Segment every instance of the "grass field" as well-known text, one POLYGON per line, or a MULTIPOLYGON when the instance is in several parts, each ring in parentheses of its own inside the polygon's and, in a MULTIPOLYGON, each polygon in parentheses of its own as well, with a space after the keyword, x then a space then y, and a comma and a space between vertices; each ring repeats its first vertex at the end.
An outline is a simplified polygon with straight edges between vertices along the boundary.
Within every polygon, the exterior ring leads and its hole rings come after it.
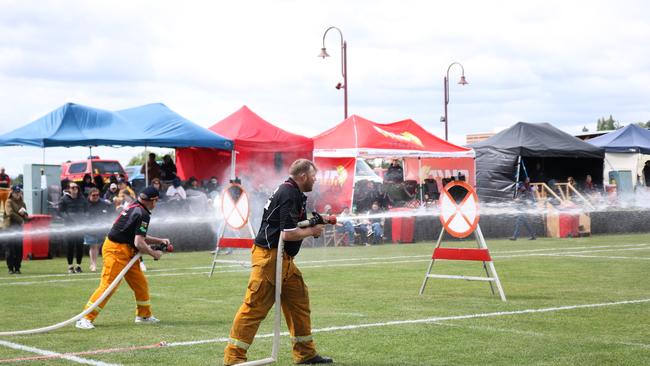
MULTIPOLYGON (((334 358, 337 365, 650 365, 650 236, 646 235, 601 236, 575 239, 548 239, 488 242, 508 300, 506 304, 491 293, 486 282, 431 279, 423 296, 417 294, 432 251, 432 243, 366 247, 304 248, 296 259, 310 288, 314 334, 320 353, 334 358)), ((83 331, 70 326, 47 334, 0 338, 0 363, 25 365, 110 364, 139 365, 220 365, 232 318, 242 300, 249 270, 237 264, 221 264, 215 277, 207 279, 211 257, 208 252, 168 254, 159 262, 147 261, 154 314, 164 322, 153 326, 133 324, 134 303, 130 289, 124 283, 97 320, 95 330, 83 331), (70 360, 55 358, 19 361, 11 359, 41 357, 43 351, 80 354, 70 360), (166 347, 149 347, 162 341, 168 342, 166 347)), ((67 275, 64 260, 24 262, 23 276, 0 274, 0 331, 27 329, 49 325, 69 318, 78 313, 97 284, 99 275, 88 273, 67 275)), ((433 272, 483 276, 481 262, 445 262, 436 262, 433 272)), ((268 357, 270 353, 271 316, 263 324, 249 353, 251 359, 268 357)), ((290 340, 284 336, 278 365, 291 365, 290 340)), ((242 251, 223 259, 248 259, 247 252, 242 251)))

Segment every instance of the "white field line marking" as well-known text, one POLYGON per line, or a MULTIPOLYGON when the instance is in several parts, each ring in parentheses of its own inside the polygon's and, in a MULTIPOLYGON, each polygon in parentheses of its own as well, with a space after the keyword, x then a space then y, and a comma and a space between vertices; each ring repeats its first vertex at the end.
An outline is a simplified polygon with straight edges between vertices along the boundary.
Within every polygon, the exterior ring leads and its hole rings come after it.
MULTIPOLYGON (((650 248, 645 246, 636 248, 584 251, 573 252, 541 253, 518 254, 512 255, 494 255, 491 257, 501 259, 538 256, 539 257, 550 256, 559 257, 585 253, 605 252, 629 250, 645 250, 650 248)), ((419 257, 428 258, 426 259, 395 261, 379 261, 359 263, 338 263, 330 265, 301 265, 301 268, 320 268, 339 267, 362 266, 366 266, 386 264, 397 264, 426 262, 430 262, 430 256, 415 256, 419 257)), ((34 281, 21 281, 5 283, 0 283, 0 286, 33 285, 39 284, 56 283, 76 282, 83 281, 96 281, 100 278, 93 277, 91 278, 84 278, 60 280, 34 281)), ((197 275, 204 275, 210 272, 184 272, 149 274, 148 278, 157 277, 188 276, 197 275)), ((215 271, 215 273, 235 273, 248 272, 249 268, 240 268, 235 270, 215 271)), ((386 257, 389 258, 398 258, 396 257, 386 257)), ((237 268, 242 266, 233 266, 237 268)), ((414 256, 406 256, 410 258, 414 256)))
POLYGON ((616 342, 616 344, 619 344, 628 346, 639 347, 647 349, 650 349, 650 344, 637 343, 625 342, 616 342))
POLYGON ((650 257, 634 257, 612 256, 605 256, 589 255, 567 254, 566 255, 562 255, 560 256, 566 257, 587 258, 609 259, 617 259, 636 260, 650 260, 650 257))
MULTIPOLYGON (((530 253, 530 256, 537 252, 554 251, 579 250, 588 249, 586 250, 605 248, 650 247, 650 244, 644 243, 636 244, 612 245, 567 247, 559 248, 550 248, 504 251, 497 251, 491 252, 492 256, 498 256, 502 258, 507 258, 501 254, 518 253, 530 253)), ((415 258, 431 258, 431 255, 410 255, 408 256, 374 257, 344 258, 323 260, 298 260, 295 262, 301 266, 307 264, 318 263, 352 262, 415 258)), ((55 277, 67 277, 70 279, 61 282, 74 282, 86 279, 97 279, 100 273, 83 273, 81 274, 55 274, 33 275, 22 275, 18 279, 29 279, 55 277)), ((197 266, 193 267, 151 269, 147 273, 168 272, 190 270, 210 269, 212 266, 197 266)), ((14 281, 18 278, 14 277, 0 277, 0 281, 14 281)), ((237 268, 241 265, 220 266, 220 268, 237 268)), ((232 263, 249 262, 242 259, 242 261, 232 260, 232 263)), ((230 260, 222 260, 225 262, 230 260)))
POLYGON ((0 340, 0 345, 10 348, 23 351, 34 353, 41 355, 47 356, 51 356, 82 364, 92 365, 99 366, 119 366, 119 364, 111 364, 99 361, 79 357, 70 355, 66 355, 55 352, 18 344, 16 343, 0 340))
MULTIPOLYGON (((650 302, 650 298, 646 299, 630 300, 614 302, 553 307, 548 308, 532 309, 486 313, 482 313, 463 315, 440 317, 436 317, 408 320, 403 320, 383 322, 329 327, 317 329, 313 329, 311 333, 332 332, 346 330, 352 330, 366 328, 412 324, 433 323, 454 320, 474 319, 516 315, 542 313, 562 311, 578 309, 597 308, 603 307, 634 304, 646 303, 650 302)), ((197 344, 228 342, 228 338, 217 338, 204 340, 177 342, 170 342, 165 345, 169 347, 199 345, 197 344)), ((267 334, 258 335, 254 338, 269 338, 274 336, 271 332, 267 334)), ((289 335, 288 331, 280 334, 284 336, 289 335)))
POLYGON ((494 332, 506 333, 517 334, 526 336, 539 337, 546 337, 547 335, 543 333, 536 332, 530 331, 525 331, 514 329, 504 328, 500 328, 488 326, 477 326, 465 325, 450 323, 438 322, 433 323, 440 326, 463 328, 461 329, 470 329, 483 331, 494 332))

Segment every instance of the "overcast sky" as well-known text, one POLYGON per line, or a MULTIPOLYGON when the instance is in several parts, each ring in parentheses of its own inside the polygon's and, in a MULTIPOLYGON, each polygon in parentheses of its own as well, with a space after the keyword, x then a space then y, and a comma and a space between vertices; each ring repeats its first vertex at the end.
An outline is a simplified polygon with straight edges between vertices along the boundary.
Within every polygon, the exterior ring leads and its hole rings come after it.
MULTIPOLYGON (((623 124, 650 120, 650 3, 642 1, 354 1, 102 1, 0 1, 0 134, 28 123, 69 101, 106 109, 121 109, 160 101, 183 116, 203 126, 209 127, 245 105, 267 120, 294 133, 313 136, 341 122, 343 115, 343 92, 333 87, 341 81, 340 38, 334 31, 327 34, 326 45, 331 58, 318 58, 324 31, 332 25, 340 28, 348 45, 349 111, 380 123, 412 118, 443 138, 443 78, 451 62, 462 62, 469 85, 459 86, 460 67, 450 69, 449 140, 463 145, 467 133, 498 131, 519 121, 548 122, 572 134, 585 126, 594 131, 597 118, 612 115, 623 124)), ((86 158, 87 148, 62 149, 2 148, 0 162, 15 176, 25 163, 52 163, 86 158)), ((114 157, 125 163, 138 149, 93 149, 104 158, 114 157)))

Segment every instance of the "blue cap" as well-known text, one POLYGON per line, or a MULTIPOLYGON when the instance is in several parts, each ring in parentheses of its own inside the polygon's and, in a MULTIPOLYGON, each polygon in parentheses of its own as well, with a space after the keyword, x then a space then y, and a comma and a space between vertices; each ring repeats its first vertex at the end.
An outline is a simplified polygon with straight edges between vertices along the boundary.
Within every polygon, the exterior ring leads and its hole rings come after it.
POLYGON ((11 190, 14 192, 22 192, 23 188, 22 190, 22 185, 15 185, 11 187, 11 190))

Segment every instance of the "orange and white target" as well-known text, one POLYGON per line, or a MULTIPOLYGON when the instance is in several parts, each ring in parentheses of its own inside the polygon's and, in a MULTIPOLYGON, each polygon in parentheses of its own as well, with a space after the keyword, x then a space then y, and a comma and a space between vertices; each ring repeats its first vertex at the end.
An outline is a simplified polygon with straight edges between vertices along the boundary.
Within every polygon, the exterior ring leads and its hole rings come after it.
POLYGON ((236 230, 240 229, 246 225, 248 221, 250 213, 249 198, 247 193, 241 185, 233 183, 223 191, 222 198, 222 204, 221 206, 224 219, 227 225, 236 230))
POLYGON ((479 221, 479 213, 478 196, 472 187, 464 181, 453 181, 446 185, 441 193, 440 202, 440 219, 445 230, 451 235, 458 238, 463 238, 468 236, 475 231, 479 221))

